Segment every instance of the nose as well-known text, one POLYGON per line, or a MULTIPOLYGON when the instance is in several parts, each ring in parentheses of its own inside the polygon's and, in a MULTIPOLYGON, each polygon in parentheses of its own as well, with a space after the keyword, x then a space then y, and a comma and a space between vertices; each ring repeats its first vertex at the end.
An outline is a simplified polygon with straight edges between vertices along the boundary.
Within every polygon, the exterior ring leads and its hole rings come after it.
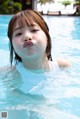
POLYGON ((23 39, 25 41, 33 39, 32 38, 32 36, 30 32, 28 31, 27 30, 24 34, 23 39))

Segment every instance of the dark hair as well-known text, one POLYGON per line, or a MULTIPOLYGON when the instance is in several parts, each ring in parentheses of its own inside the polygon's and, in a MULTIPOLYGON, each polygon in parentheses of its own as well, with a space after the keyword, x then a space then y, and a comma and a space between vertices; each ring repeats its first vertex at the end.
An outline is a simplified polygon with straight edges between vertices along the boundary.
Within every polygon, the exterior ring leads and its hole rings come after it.
POLYGON ((29 25, 33 23, 33 21, 37 23, 39 25, 46 35, 48 40, 48 46, 46 48, 46 52, 48 60, 52 60, 51 51, 51 38, 49 34, 49 29, 46 23, 41 15, 41 14, 36 11, 32 10, 26 10, 22 11, 14 15, 11 19, 8 26, 8 35, 10 42, 10 62, 12 66, 13 58, 13 52, 15 56, 15 61, 17 62, 21 62, 22 60, 14 50, 12 42, 12 37, 14 28, 17 22, 21 27, 22 27, 26 25, 26 24, 29 25))

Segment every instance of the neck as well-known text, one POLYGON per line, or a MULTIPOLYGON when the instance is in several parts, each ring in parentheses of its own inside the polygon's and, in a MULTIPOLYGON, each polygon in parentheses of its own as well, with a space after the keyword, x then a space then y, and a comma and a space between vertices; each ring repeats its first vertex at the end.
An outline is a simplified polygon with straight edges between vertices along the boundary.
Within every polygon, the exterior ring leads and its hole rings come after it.
POLYGON ((40 58, 37 60, 30 60, 28 61, 22 60, 24 67, 29 70, 34 72, 38 72, 49 71, 49 66, 48 59, 46 58, 42 59, 40 58))

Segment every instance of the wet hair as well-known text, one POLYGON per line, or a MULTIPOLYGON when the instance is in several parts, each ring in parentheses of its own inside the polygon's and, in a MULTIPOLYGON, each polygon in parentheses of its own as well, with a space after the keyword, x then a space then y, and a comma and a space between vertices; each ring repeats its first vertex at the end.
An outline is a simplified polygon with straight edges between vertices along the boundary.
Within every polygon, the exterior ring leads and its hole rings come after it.
POLYGON ((22 11, 14 15, 11 19, 8 26, 8 35, 7 33, 10 43, 10 48, 9 46, 10 50, 10 62, 12 66, 13 58, 13 54, 15 57, 15 61, 18 62, 22 62, 21 56, 20 58, 17 53, 16 53, 12 43, 12 37, 14 29, 17 23, 22 27, 26 26, 27 24, 27 26, 32 24, 33 22, 37 23, 44 32, 46 35, 48 44, 46 48, 46 52, 48 60, 52 60, 51 51, 51 38, 49 34, 49 29, 45 21, 39 12, 32 10, 26 10, 22 11))

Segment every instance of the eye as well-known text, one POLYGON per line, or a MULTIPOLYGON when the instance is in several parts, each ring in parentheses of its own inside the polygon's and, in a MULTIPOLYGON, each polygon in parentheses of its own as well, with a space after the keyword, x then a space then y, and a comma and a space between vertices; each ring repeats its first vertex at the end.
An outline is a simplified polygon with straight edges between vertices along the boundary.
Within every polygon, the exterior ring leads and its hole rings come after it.
POLYGON ((37 29, 32 29, 31 32, 36 32, 40 30, 37 29))
POLYGON ((20 32, 18 33, 16 33, 15 36, 21 36, 23 34, 20 32))

